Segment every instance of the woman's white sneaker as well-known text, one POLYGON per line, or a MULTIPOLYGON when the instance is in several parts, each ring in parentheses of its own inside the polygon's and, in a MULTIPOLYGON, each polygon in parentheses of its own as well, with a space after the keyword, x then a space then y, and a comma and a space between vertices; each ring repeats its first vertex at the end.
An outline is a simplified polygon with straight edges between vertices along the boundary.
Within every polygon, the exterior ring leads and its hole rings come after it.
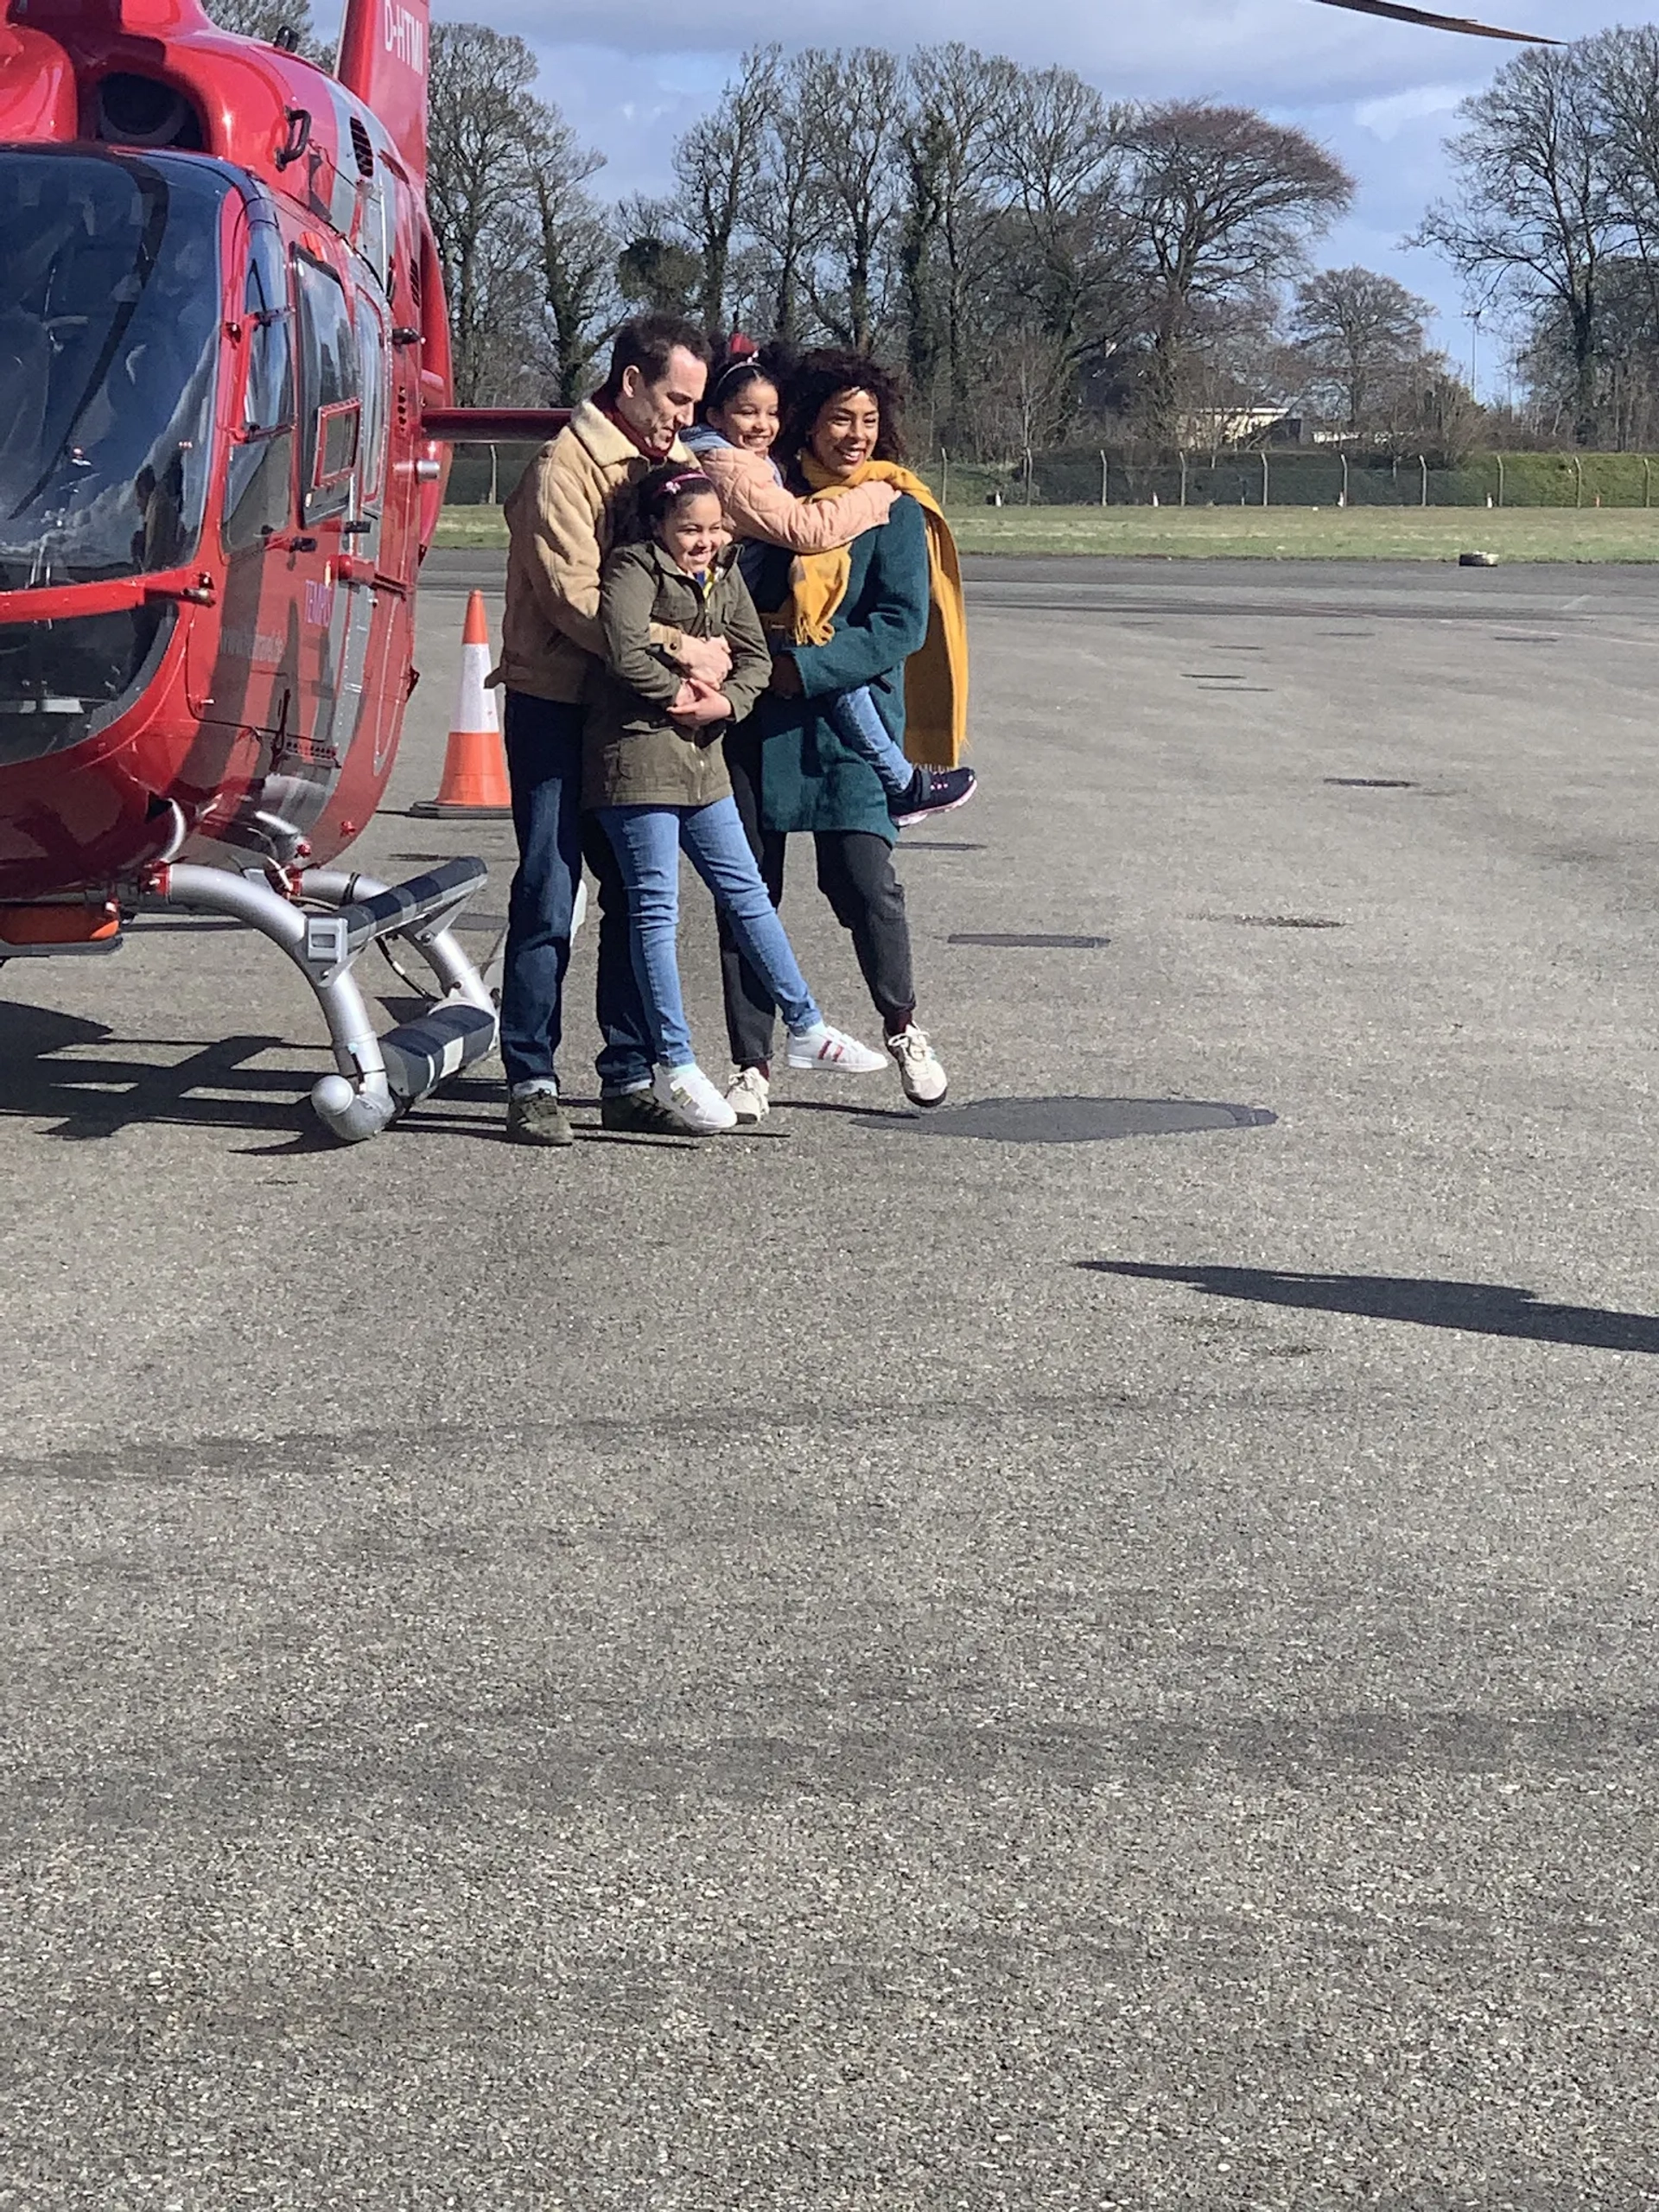
POLYGON ((791 1069, 822 1073, 868 1074, 880 1071, 884 1065, 882 1055, 823 1021, 810 1028, 789 1036, 787 1063, 791 1069))
POLYGON ((759 1067, 749 1066, 734 1071, 725 1095, 726 1103, 733 1109, 740 1126, 754 1127, 769 1115, 769 1079, 759 1067))
POLYGON ((697 1135, 721 1133, 736 1127, 738 1114, 696 1063, 675 1068, 657 1070, 652 1086, 654 1096, 686 1130, 697 1135))
POLYGON ((886 1037, 886 1049, 897 1065, 905 1094, 914 1104, 936 1107, 944 1100, 948 1086, 947 1074, 925 1034, 912 1022, 901 1033, 886 1037))

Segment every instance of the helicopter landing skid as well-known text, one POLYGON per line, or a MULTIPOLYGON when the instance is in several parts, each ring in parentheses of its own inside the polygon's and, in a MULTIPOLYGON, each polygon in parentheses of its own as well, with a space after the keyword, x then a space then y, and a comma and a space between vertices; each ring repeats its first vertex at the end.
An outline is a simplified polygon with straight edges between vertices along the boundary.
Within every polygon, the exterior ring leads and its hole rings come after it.
POLYGON ((248 924, 285 951, 314 989, 328 1027, 338 1071, 321 1077, 311 1090, 312 1106, 327 1129, 342 1142, 360 1142, 376 1135, 444 1080, 486 1055, 498 1041, 495 1001, 451 928, 457 913, 486 878, 483 862, 457 858, 397 887, 346 870, 313 869, 276 880, 264 870, 234 871, 187 862, 157 868, 144 887, 144 901, 220 915, 248 924), (364 950, 397 937, 413 944, 435 978, 439 994, 424 1014, 378 1037, 352 969, 364 950))

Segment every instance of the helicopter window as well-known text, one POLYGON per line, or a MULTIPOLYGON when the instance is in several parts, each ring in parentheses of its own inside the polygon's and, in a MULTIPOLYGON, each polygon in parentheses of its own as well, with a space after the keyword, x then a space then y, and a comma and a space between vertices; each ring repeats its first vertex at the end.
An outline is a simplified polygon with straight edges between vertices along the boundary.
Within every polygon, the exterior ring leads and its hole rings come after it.
POLYGON ((291 310, 288 297, 287 269, 279 235, 272 224, 256 222, 250 228, 249 267, 243 304, 247 359, 242 413, 242 442, 232 446, 229 465, 224 534, 226 550, 234 552, 255 545, 291 522, 295 380, 291 310))
POLYGON ((391 282, 391 245, 387 235, 387 208, 383 181, 378 175, 372 175, 359 192, 359 214, 354 242, 358 252, 372 270, 383 291, 388 291, 391 282))
POLYGON ((0 626, 0 767, 44 757, 78 745, 129 709, 152 679, 176 624, 175 609, 142 605, 126 610, 0 626))
POLYGON ((294 421, 295 386, 291 312, 280 237, 273 226, 257 223, 251 228, 249 270, 244 312, 250 327, 249 365, 245 389, 245 426, 249 432, 289 427, 294 421))
POLYGON ((303 514, 308 522, 340 511, 348 503, 357 454, 360 413, 359 375, 355 339, 344 289, 332 271, 297 251, 293 259, 300 305, 303 402, 303 514))
POLYGON ((363 500, 377 504, 382 481, 385 435, 385 350, 382 320, 367 293, 359 293, 356 305, 356 331, 363 391, 362 464, 359 479, 363 500))
POLYGON ((316 459, 315 480, 318 486, 327 486, 351 472, 356 459, 360 409, 356 402, 322 409, 319 418, 320 448, 316 459))
POLYGON ((219 225, 227 182, 197 162, 168 156, 10 148, 0 154, 0 590, 94 581, 175 566, 190 558, 200 534, 211 467, 214 385, 220 344, 219 225))

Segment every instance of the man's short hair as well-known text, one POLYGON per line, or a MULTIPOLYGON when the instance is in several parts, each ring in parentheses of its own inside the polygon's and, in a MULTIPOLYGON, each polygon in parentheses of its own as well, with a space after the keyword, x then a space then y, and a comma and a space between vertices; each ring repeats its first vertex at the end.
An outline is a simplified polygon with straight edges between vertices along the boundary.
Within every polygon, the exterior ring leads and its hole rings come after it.
POLYGON ((646 385, 658 385, 665 379, 671 353, 682 348, 707 365, 712 358, 712 348, 706 334, 695 324, 683 317, 665 313, 654 313, 630 320, 620 326, 614 339, 607 375, 596 397, 600 401, 613 401, 619 396, 623 375, 630 366, 639 368, 646 385))

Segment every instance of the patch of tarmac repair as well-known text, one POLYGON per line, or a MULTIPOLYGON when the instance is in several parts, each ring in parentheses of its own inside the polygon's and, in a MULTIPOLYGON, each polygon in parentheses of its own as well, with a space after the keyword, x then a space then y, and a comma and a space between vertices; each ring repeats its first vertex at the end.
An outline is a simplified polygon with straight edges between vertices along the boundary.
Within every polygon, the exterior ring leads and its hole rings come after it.
POLYGON ((1206 913, 1199 918, 1204 920, 1238 926, 1255 928, 1303 930, 1332 930, 1344 927, 1345 924, 1338 918, 1312 916, 1206 913))
POLYGON ((934 1109, 921 1116, 894 1122, 893 1128, 925 1135, 1039 1144, 1109 1141, 1126 1138, 1198 1134, 1268 1126, 1278 1117, 1266 1109, 1233 1103, 1173 1100, 1056 1096, 1028 1098, 993 1098, 934 1109))

